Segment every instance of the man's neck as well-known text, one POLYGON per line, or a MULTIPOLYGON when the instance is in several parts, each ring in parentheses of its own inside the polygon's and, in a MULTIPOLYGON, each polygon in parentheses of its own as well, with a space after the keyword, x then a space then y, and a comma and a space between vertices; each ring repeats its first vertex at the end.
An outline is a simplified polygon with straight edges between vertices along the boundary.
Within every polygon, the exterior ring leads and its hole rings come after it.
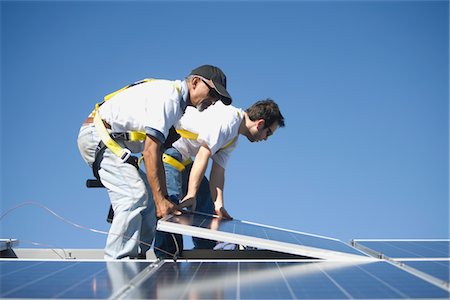
POLYGON ((244 117, 243 117, 238 131, 240 133, 238 134, 245 135, 248 131, 247 123, 250 121, 248 116, 246 112, 244 112, 244 117))

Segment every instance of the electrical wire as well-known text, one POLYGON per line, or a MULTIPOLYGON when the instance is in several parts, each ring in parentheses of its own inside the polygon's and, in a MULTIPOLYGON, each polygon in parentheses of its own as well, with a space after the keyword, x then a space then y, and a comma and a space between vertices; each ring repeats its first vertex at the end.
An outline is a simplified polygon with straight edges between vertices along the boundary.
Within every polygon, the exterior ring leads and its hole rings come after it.
MULTIPOLYGON (((121 234, 99 230, 97 229, 89 228, 71 221, 59 215, 52 210, 46 206, 40 203, 32 201, 28 201, 19 204, 7 210, 7 211, 0 215, 0 221, 7 215, 13 211, 25 206, 35 206, 39 207, 43 209, 55 217, 64 222, 77 228, 97 233, 106 235, 111 234, 116 236, 120 236, 124 238, 133 240, 139 243, 158 250, 173 257, 175 261, 179 251, 178 243, 175 241, 177 249, 177 253, 171 253, 163 249, 161 249, 141 240, 121 234)), ((66 255, 65 250, 63 255, 66 255)))
POLYGON ((68 256, 64 248, 56 247, 52 245, 41 243, 36 242, 28 240, 22 240, 21 238, 20 243, 27 243, 31 244, 35 246, 39 246, 43 247, 48 248, 53 251, 56 255, 62 259, 67 259, 71 257, 69 256, 68 256), (63 251, 64 257, 59 254, 55 249, 58 249, 63 251))

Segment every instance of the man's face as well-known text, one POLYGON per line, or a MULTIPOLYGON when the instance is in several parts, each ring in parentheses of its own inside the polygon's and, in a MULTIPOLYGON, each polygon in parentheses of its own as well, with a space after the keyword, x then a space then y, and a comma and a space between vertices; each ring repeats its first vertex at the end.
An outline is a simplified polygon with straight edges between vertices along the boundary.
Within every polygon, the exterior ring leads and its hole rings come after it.
POLYGON ((200 111, 207 109, 211 105, 215 104, 220 98, 220 96, 217 92, 214 87, 214 83, 212 81, 199 76, 194 78, 195 82, 195 87, 196 93, 194 99, 191 95, 191 100, 193 105, 200 111))
POLYGON ((264 140, 264 141, 268 139, 276 130, 278 128, 278 124, 274 122, 271 126, 267 127, 264 126, 264 120, 259 120, 255 122, 255 124, 249 130, 247 136, 248 140, 252 142, 258 142, 264 140))

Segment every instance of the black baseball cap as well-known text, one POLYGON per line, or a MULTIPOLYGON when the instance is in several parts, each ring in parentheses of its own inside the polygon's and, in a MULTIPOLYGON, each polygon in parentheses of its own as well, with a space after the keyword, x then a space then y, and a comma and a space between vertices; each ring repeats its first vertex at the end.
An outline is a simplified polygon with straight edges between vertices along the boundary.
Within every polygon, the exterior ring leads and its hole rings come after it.
POLYGON ((198 75, 204 77, 204 78, 212 81, 218 94, 222 96, 220 100, 226 105, 230 105, 232 103, 232 99, 226 89, 226 76, 220 68, 210 65, 203 65, 191 71, 190 75, 198 75))

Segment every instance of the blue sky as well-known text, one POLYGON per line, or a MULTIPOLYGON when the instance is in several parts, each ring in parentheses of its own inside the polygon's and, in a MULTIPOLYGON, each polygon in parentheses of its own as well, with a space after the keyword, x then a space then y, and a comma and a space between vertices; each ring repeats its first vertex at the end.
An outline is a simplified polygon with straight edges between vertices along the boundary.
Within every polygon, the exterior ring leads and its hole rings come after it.
MULTIPOLYGON (((78 154, 76 139, 80 125, 96 103, 105 95, 129 83, 148 77, 182 80, 192 69, 203 64, 213 64, 222 68, 228 77, 228 89, 238 107, 246 108, 257 100, 269 97, 278 101, 287 125, 265 143, 252 144, 241 138, 226 170, 225 205, 234 218, 338 238, 346 242, 354 238, 449 238, 449 1, 222 1, 153 1, 41 2, 1 1, 1 213, 27 200, 39 202, 67 219, 87 227, 108 230, 105 219, 109 204, 105 189, 85 189, 85 180, 91 177, 91 171, 78 154)), ((69 248, 102 248, 107 237, 75 228, 53 217, 38 207, 27 206, 12 212, 0 220, 1 238, 16 238, 22 241, 21 247, 32 247, 29 241, 69 248)))

